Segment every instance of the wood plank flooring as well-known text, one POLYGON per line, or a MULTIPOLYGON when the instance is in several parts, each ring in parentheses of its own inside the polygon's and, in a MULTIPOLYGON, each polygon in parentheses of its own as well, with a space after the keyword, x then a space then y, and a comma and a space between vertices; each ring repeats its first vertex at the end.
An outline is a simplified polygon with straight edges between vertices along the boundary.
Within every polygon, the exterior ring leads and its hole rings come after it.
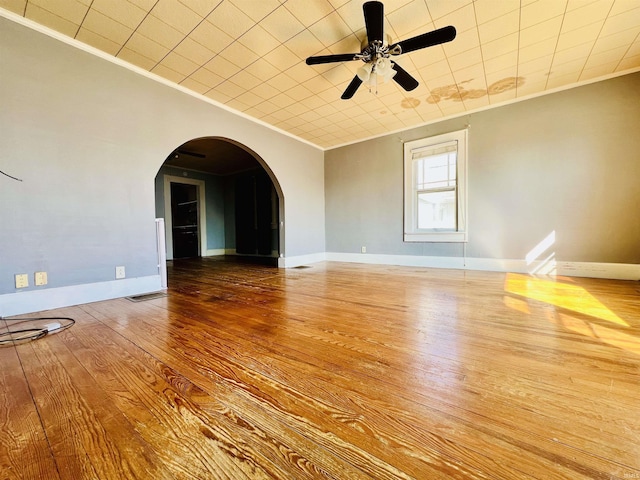
POLYGON ((306 268, 284 270, 210 258, 170 262, 168 296, 141 302, 119 299, 46 312, 76 319, 74 327, 30 343, 0 348, 0 479, 409 479, 640 479, 640 282, 593 279, 533 277, 513 274, 319 262, 306 268))

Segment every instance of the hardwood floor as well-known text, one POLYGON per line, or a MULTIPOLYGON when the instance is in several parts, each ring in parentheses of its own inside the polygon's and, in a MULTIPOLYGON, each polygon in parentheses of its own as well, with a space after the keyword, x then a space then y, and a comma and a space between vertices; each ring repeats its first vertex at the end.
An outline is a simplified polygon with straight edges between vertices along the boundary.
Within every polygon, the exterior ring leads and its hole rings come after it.
POLYGON ((287 270, 208 259, 174 262, 169 268, 168 296, 140 302, 120 299, 46 312, 76 319, 74 327, 30 343, 0 348, 0 479, 261 479, 265 478, 404 479, 627 479, 640 477, 640 283, 576 278, 537 278, 513 274, 332 263, 287 270))

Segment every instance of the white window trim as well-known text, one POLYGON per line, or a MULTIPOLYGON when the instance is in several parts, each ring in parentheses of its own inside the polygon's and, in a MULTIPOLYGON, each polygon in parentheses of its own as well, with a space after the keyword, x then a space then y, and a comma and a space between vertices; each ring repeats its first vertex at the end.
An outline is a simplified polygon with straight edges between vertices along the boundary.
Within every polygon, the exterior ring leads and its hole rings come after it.
POLYGON ((468 130, 457 131, 404 143, 404 242, 468 242, 467 168, 468 146, 468 130), (413 160, 412 152, 418 149, 447 142, 458 141, 457 168, 457 231, 441 231, 418 229, 417 222, 415 193, 413 175, 413 160))

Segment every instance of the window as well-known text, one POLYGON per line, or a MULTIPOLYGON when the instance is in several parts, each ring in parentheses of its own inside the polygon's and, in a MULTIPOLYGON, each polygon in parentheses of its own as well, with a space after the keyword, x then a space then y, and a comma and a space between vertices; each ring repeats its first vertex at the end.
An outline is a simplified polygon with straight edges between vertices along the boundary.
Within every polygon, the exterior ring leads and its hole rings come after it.
POLYGON ((408 242, 467 242, 466 215, 466 179, 467 129, 420 140, 404 143, 404 240, 408 242))

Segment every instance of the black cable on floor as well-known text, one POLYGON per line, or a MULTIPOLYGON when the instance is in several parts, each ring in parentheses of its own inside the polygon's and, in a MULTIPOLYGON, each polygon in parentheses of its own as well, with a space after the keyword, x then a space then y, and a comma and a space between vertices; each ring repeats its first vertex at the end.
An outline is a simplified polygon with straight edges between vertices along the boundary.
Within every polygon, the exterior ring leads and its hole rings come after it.
POLYGON ((5 323, 7 331, 0 333, 0 347, 24 343, 42 338, 47 335, 59 332, 69 328, 75 324, 75 320, 69 317, 26 317, 14 319, 7 319, 0 317, 5 323))

